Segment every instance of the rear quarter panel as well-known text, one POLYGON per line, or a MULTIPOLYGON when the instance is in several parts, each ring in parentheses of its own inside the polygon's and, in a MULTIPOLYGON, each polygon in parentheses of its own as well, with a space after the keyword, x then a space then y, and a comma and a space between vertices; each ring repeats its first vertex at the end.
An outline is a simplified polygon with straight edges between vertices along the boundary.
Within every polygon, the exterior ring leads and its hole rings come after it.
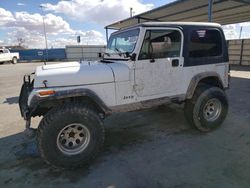
POLYGON ((229 66, 228 62, 224 63, 214 64, 195 66, 185 67, 183 67, 183 72, 182 77, 179 78, 182 79, 180 90, 180 93, 185 94, 186 94, 193 78, 194 77, 199 74, 203 74, 204 72, 204 75, 208 73, 214 73, 214 75, 218 75, 218 76, 221 81, 224 88, 227 88, 228 86, 228 72, 229 66))

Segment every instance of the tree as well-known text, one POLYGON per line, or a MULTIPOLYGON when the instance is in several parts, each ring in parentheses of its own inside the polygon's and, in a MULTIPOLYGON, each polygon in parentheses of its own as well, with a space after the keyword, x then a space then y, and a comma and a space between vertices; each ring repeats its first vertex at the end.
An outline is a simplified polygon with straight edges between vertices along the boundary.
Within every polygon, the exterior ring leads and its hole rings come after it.
POLYGON ((21 38, 17 38, 18 44, 18 46, 23 46, 24 42, 25 44, 25 39, 21 38))

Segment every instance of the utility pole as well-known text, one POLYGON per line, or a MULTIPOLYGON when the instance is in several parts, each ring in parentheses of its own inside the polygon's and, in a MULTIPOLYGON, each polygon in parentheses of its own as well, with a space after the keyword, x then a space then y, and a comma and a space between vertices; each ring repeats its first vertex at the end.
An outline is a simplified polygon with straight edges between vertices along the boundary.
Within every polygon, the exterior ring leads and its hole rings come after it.
MULTIPOLYGON (((44 14, 42 15, 43 21, 43 27, 45 42, 45 46, 46 54, 46 58, 44 58, 45 62, 44 60, 45 65, 47 60, 48 62, 48 49, 47 36, 46 32, 45 19, 45 15, 44 14)), ((42 5, 40 5, 41 10, 43 11, 43 8, 46 8, 42 5)))
POLYGON ((243 26, 240 27, 239 39, 241 39, 242 32, 243 26))
POLYGON ((130 17, 134 16, 133 15, 133 9, 134 8, 130 7, 130 17))

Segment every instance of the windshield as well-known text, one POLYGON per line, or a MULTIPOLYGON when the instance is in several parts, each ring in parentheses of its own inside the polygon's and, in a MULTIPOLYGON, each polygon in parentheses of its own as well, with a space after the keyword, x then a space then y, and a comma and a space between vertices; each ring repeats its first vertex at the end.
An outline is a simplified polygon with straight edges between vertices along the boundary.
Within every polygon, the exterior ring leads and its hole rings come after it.
POLYGON ((120 53, 127 52, 131 53, 134 49, 138 38, 139 33, 139 29, 135 29, 127 31, 126 31, 111 35, 110 40, 109 38, 107 49, 112 51, 120 53))

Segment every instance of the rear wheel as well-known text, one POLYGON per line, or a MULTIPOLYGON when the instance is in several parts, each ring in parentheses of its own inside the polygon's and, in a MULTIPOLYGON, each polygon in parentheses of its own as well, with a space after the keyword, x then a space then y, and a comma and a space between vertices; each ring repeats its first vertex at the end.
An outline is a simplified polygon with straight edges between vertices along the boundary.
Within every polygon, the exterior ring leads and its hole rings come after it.
POLYGON ((104 128, 102 122, 100 118, 95 111, 87 108, 80 104, 73 103, 71 104, 67 104, 51 110, 45 116, 42 120, 39 126, 38 131, 38 147, 42 157, 46 162, 54 166, 64 168, 75 168, 86 164, 96 157, 102 146, 104 141, 104 128))
POLYGON ((12 64, 16 64, 17 62, 17 58, 15 57, 13 57, 12 62, 12 64))
POLYGON ((221 125, 225 119, 226 116, 228 111, 228 103, 227 98, 224 91, 220 88, 206 85, 202 85, 198 87, 197 88, 192 98, 192 99, 186 101, 185 106, 185 115, 188 121, 192 124, 199 130, 203 132, 207 132, 215 129, 221 125))

